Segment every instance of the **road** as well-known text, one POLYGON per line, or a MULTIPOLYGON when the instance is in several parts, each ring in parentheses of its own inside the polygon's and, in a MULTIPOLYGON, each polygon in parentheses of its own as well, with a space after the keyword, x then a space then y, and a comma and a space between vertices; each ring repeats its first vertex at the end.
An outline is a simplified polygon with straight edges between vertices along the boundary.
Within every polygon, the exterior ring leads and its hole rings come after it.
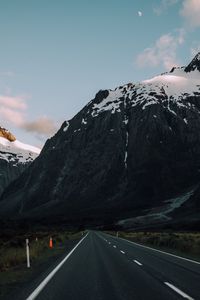
POLYGON ((25 299, 30 300, 36 299, 39 300, 133 300, 155 300, 200 299, 200 264, 147 248, 116 237, 113 237, 104 233, 90 231, 79 243, 75 249, 68 255, 58 268, 51 273, 35 290, 31 291, 29 296, 25 299))

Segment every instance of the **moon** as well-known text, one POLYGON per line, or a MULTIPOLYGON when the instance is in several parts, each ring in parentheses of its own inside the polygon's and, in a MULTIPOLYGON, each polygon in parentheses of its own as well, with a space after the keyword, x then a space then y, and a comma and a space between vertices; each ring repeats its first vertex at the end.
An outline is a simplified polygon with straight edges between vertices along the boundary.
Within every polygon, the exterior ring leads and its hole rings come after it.
POLYGON ((143 13, 140 11, 138 11, 138 16, 141 17, 142 17, 143 13))

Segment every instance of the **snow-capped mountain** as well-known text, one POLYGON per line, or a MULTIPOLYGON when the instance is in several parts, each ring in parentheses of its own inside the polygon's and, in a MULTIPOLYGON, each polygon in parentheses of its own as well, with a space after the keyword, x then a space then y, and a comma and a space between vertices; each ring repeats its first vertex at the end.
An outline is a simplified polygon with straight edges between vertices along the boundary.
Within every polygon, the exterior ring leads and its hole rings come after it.
POLYGON ((126 85, 119 87, 114 90, 108 90, 105 99, 99 103, 95 103, 92 107, 89 105, 90 108, 93 108, 88 112, 94 117, 98 116, 102 112, 111 110, 111 113, 120 112, 120 107, 125 100, 132 107, 140 106, 143 110, 149 106, 159 104, 165 109, 176 115, 176 113, 173 109, 173 107, 179 108, 183 107, 191 109, 195 107, 188 101, 188 97, 200 95, 200 71, 196 70, 188 72, 185 71, 185 67, 180 68, 174 68, 168 73, 163 74, 144 81, 140 83, 133 84, 129 83, 126 85))
POLYGON ((129 83, 112 90, 99 91, 93 100, 88 103, 73 119, 64 122, 57 134, 47 141, 40 155, 15 183, 13 187, 8 188, 1 199, 0 208, 2 215, 15 215, 17 211, 21 217, 44 218, 54 215, 57 221, 93 224, 127 224, 147 223, 151 224, 180 222, 184 223, 185 217, 189 223, 198 221, 197 214, 200 210, 200 201, 193 202, 189 199, 195 199, 196 191, 200 181, 200 54, 198 54, 187 67, 174 68, 169 72, 139 83, 129 83), (186 211, 183 207, 190 207, 186 211))
POLYGON ((28 145, 24 144, 17 140, 9 131, 4 128, 0 127, 0 194, 10 182, 17 178, 34 159, 39 155, 41 149, 28 145))

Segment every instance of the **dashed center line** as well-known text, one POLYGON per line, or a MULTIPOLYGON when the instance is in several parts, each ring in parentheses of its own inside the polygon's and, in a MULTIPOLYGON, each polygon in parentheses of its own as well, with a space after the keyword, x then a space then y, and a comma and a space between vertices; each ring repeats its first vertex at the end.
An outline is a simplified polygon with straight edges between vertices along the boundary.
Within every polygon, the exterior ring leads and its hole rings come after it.
POLYGON ((133 261, 140 266, 142 266, 142 265, 139 261, 135 260, 133 261))
MULTIPOLYGON (((184 298, 188 300, 194 300, 194 298, 193 298, 178 288, 172 284, 168 282, 164 282, 165 286, 166 285, 175 292, 184 298)), ((137 260, 133 260, 133 262, 140 266, 142 266, 144 265, 137 260)), ((123 254, 124 254, 126 253, 122 250, 119 251, 123 254)), ((113 245, 113 248, 117 248, 117 246, 115 245, 113 245)), ((107 243, 111 244, 112 243, 106 240, 107 243)), ((152 250, 154 250, 153 248, 152 250)))
POLYGON ((191 297, 182 291, 178 288, 171 284, 167 282, 164 282, 165 284, 166 285, 176 292, 184 298, 191 300, 193 300, 195 299, 191 297))

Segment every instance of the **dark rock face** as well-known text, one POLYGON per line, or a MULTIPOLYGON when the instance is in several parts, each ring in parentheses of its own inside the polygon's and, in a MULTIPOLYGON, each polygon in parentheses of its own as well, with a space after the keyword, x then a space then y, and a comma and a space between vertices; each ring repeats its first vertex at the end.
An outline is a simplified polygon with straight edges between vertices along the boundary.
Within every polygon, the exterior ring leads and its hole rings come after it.
POLYGON ((0 159, 0 196, 2 193, 9 184, 14 180, 26 169, 27 165, 28 164, 21 164, 17 165, 17 166, 3 159, 0 159))
POLYGON ((185 72, 189 72, 197 70, 198 71, 200 71, 200 53, 198 53, 191 62, 185 69, 185 72))
POLYGON ((121 219, 137 216, 149 209, 162 204, 166 200, 199 183, 200 175, 200 87, 194 82, 200 80, 200 76, 187 87, 182 87, 182 80, 188 74, 182 69, 178 71, 176 69, 155 79, 138 84, 128 84, 113 90, 100 91, 92 101, 86 106, 70 121, 64 122, 57 134, 47 141, 40 155, 24 173, 3 194, 0 204, 0 211, 3 216, 25 217, 42 219, 52 216, 61 221, 99 224, 116 222, 121 219), (177 77, 178 81, 174 82, 174 77, 177 77))

